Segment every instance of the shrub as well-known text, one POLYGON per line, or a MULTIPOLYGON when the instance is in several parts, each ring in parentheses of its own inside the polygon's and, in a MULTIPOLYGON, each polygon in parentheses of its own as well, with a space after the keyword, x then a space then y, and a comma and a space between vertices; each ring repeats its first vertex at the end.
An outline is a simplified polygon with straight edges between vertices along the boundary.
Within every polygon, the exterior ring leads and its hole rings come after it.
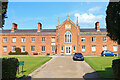
POLYGON ((14 49, 17 51, 15 52, 11 52, 11 51, 7 54, 12 55, 28 55, 28 52, 21 52, 21 49, 19 48, 14 49))
POLYGON ((112 65, 114 76, 115 80, 120 80, 120 59, 117 59, 112 61, 112 65))
POLYGON ((33 55, 38 55, 38 53, 33 53, 33 55))
POLYGON ((17 69, 19 65, 18 59, 16 58, 2 58, 2 80, 15 80, 16 76, 17 69))

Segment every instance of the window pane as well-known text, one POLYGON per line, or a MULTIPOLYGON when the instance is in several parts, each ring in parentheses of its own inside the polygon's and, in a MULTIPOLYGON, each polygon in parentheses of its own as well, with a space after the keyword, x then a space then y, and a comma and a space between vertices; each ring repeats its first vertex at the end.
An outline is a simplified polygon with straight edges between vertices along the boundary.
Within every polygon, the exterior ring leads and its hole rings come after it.
POLYGON ((92 46, 92 52, 95 52, 96 50, 96 46, 94 46, 96 45, 92 46))
POLYGON ((12 49, 13 52, 15 52, 15 50, 16 46, 13 46, 12 49))
POLYGON ((71 34, 68 30, 65 34, 65 41, 66 43, 70 43, 72 38, 71 34))
POLYGON ((11 41, 15 43, 16 42, 16 38, 12 38, 14 39, 11 41))
POLYGON ((3 42, 7 42, 7 38, 3 38, 3 42))
POLYGON ((35 46, 31 46, 31 52, 34 52, 35 50, 35 46))
POLYGON ((117 46, 113 46, 113 51, 117 51, 117 46))
POLYGON ((46 51, 45 50, 45 46, 42 46, 42 52, 46 51))
POLYGON ((52 52, 56 51, 55 50, 55 46, 52 46, 52 52))
POLYGON ((21 48, 21 52, 25 52, 25 46, 22 46, 21 48))
POLYGON ((33 36, 31 39, 31 42, 35 42, 35 38, 33 36))
POLYGON ((82 45, 82 52, 85 52, 85 45, 82 45))

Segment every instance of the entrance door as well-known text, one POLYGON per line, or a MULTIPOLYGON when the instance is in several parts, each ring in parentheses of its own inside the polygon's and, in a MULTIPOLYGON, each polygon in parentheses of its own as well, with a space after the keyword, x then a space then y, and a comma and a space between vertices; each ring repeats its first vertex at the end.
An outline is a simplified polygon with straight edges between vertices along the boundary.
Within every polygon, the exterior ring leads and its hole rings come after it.
POLYGON ((65 46, 65 54, 67 55, 71 55, 71 46, 65 46))

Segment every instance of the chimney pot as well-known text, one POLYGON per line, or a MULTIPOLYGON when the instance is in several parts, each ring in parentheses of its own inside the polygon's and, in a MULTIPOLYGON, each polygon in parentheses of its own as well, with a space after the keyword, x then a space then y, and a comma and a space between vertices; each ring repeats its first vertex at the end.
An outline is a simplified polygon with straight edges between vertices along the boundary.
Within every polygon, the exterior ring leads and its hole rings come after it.
POLYGON ((16 23, 12 23, 12 31, 13 33, 16 29, 17 31, 17 24, 16 23))
POLYGON ((95 24, 95 29, 98 31, 100 31, 100 28, 98 20, 95 24))
POLYGON ((42 25, 39 21, 38 23, 38 28, 37 30, 39 33, 42 28, 42 25))

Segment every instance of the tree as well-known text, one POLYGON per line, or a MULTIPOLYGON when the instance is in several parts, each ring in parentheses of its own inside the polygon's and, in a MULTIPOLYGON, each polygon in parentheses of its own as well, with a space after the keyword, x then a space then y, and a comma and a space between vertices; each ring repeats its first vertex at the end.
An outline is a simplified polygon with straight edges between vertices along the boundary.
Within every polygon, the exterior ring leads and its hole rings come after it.
POLYGON ((0 0, 0 19, 3 19, 1 20, 0 21, 1 21, 0 25, 0 29, 1 28, 5 27, 3 26, 5 22, 5 18, 7 18, 6 14, 7 10, 8 0, 5 1, 7 2, 1 2, 0 0))
POLYGON ((107 16, 106 17, 106 26, 108 34, 109 37, 113 40, 117 40, 118 44, 120 44, 120 1, 118 2, 109 2, 106 12, 107 16))

